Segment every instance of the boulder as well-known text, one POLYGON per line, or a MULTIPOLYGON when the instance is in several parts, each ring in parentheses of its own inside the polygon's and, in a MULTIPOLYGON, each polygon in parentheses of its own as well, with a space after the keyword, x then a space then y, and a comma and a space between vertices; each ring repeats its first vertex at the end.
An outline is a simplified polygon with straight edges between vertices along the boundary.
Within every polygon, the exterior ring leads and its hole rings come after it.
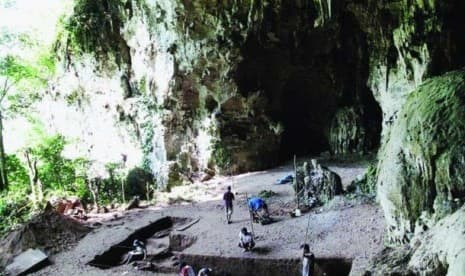
POLYGON ((389 242, 393 244, 404 244, 409 242, 417 228, 428 227, 435 222, 458 209, 463 203, 465 199, 465 121, 465 71, 454 71, 427 81, 416 90, 411 93, 388 134, 379 155, 377 193, 387 221, 389 242))
POLYGON ((397 275, 401 276, 420 275, 440 275, 461 276, 465 271, 465 206, 453 214, 446 217, 438 222, 431 228, 421 233, 417 233, 410 243, 399 247, 386 249, 377 256, 373 261, 365 275, 397 275))
POLYGON ((336 195, 342 194, 343 190, 340 176, 327 168, 320 165, 316 159, 312 159, 310 163, 306 162, 298 170, 296 178, 296 182, 294 185, 294 189, 299 198, 299 202, 303 202, 307 205, 314 205, 315 202, 325 203, 330 200, 336 195))
POLYGON ((47 255, 40 250, 36 249, 29 249, 16 257, 15 257, 12 263, 6 267, 6 271, 8 275, 14 276, 19 275, 23 275, 26 273, 31 272, 35 270, 40 268, 45 265, 48 259, 47 255))

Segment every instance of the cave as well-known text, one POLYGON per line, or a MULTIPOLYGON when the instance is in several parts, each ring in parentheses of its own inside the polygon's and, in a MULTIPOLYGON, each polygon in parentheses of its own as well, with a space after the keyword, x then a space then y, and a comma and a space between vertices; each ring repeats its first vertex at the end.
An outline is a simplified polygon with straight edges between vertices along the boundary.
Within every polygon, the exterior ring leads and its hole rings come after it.
POLYGON ((319 89, 312 89, 316 80, 308 78, 302 73, 298 73, 287 81, 283 89, 283 94, 281 104, 281 111, 280 118, 283 124, 284 128, 281 139, 280 148, 280 160, 286 160, 294 155, 299 156, 303 156, 311 154, 317 154, 330 148, 322 130, 324 127, 323 122, 330 120, 328 117, 328 111, 333 109, 332 105, 334 104, 329 97, 325 99, 319 89))
POLYGON ((369 54, 366 34, 362 31, 353 15, 341 12, 336 19, 324 26, 313 27, 312 6, 299 6, 295 3, 285 2, 279 11, 269 9, 265 13, 265 19, 257 34, 249 37, 242 49, 243 61, 239 64, 236 74, 236 79, 241 94, 246 97, 257 91, 265 95, 267 104, 265 111, 272 120, 281 123, 282 129, 278 151, 279 161, 285 161, 295 156, 316 155, 328 151, 334 154, 360 153, 364 154, 376 151, 379 145, 382 116, 381 109, 368 86, 369 70, 369 54), (357 140, 347 142, 348 137, 337 137, 336 133, 342 127, 359 128, 357 140), (343 113, 349 109, 356 118, 345 118, 351 116, 343 113), (346 148, 338 149, 338 144, 346 143, 346 148))

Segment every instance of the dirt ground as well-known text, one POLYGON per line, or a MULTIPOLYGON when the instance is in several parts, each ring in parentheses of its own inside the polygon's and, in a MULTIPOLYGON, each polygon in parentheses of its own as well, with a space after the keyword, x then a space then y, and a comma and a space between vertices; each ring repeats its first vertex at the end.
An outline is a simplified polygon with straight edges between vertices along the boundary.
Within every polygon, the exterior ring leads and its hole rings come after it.
MULTIPOLYGON (((376 203, 367 203, 341 196, 337 197, 326 206, 317 208, 299 218, 292 218, 286 213, 294 208, 292 188, 290 184, 276 185, 275 180, 293 172, 293 168, 290 164, 270 170, 244 174, 231 177, 217 177, 205 183, 196 183, 176 188, 170 193, 163 194, 158 197, 156 206, 124 212, 116 212, 92 219, 93 223, 97 221, 102 224, 80 241, 76 247, 51 257, 52 264, 34 274, 39 275, 153 275, 153 272, 136 271, 130 264, 104 270, 86 265, 96 254, 100 254, 115 244, 125 239, 137 229, 166 216, 196 218, 201 219, 181 234, 195 237, 196 241, 182 252, 185 254, 208 255, 231 257, 280 259, 285 258, 298 258, 301 254, 300 245, 304 242, 308 224, 308 243, 317 258, 337 258, 353 260, 351 275, 361 275, 369 259, 383 249, 384 220, 382 211, 376 203), (246 195, 256 195, 263 190, 272 190, 278 194, 266 200, 276 222, 265 226, 254 224, 253 228, 257 243, 255 251, 245 253, 237 246, 239 230, 243 227, 251 228, 246 202, 246 195), (222 195, 228 185, 232 186, 233 192, 237 193, 232 224, 226 224, 222 200, 222 195)), ((355 164, 323 163, 341 176, 344 186, 348 185, 355 177, 363 173, 366 167, 365 163, 355 164)))

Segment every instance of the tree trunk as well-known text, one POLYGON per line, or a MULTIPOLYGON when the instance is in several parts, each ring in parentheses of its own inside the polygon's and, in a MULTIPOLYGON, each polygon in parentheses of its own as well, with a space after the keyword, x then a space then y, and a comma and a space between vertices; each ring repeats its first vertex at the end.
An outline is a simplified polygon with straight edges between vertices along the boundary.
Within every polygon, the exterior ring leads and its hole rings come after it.
POLYGON ((2 190, 6 190, 8 187, 8 183, 6 165, 6 157, 4 148, 3 135, 3 115, 0 109, 0 191, 2 190))
POLYGON ((37 159, 32 159, 29 150, 24 151, 24 155, 26 159, 28 170, 29 177, 31 188, 32 195, 32 199, 34 206, 37 206, 37 202, 39 202, 43 200, 43 189, 42 184, 39 178, 39 172, 37 166, 37 159))
POLYGON ((97 213, 99 208, 98 201, 99 185, 99 181, 101 181, 97 178, 94 178, 87 181, 89 190, 91 193, 94 203, 94 207, 97 211, 97 213))

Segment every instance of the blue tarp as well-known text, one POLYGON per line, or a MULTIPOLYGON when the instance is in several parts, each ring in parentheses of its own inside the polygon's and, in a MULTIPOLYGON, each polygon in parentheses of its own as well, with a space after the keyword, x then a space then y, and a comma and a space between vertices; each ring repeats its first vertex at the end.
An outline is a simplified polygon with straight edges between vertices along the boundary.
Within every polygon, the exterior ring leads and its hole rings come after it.
POLYGON ((287 175, 282 178, 277 180, 276 183, 277 184, 285 184, 293 181, 293 177, 290 173, 289 175, 287 175))

